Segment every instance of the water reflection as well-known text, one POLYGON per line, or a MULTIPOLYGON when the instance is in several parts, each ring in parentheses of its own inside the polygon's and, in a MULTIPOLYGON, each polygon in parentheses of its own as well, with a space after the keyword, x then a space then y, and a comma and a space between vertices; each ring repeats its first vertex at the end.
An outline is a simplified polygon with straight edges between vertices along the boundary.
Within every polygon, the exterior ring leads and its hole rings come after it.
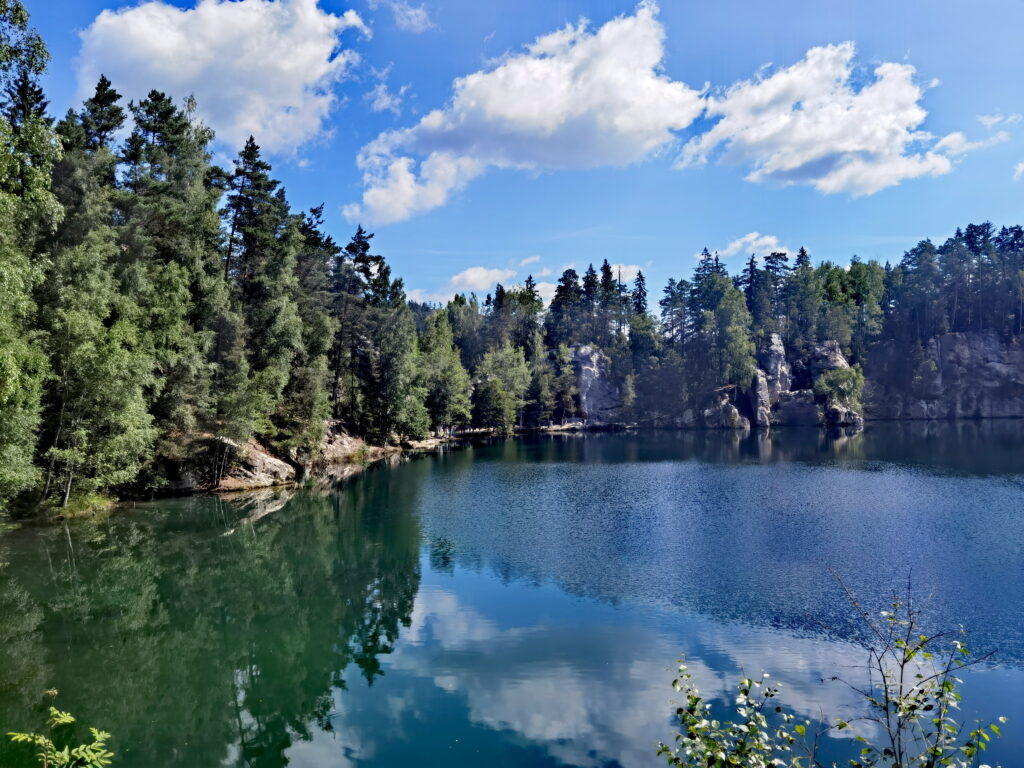
MULTIPOLYGON (((332 708, 331 690, 344 684, 343 672, 351 666, 367 684, 383 674, 381 656, 389 653, 410 616, 419 580, 419 528, 413 515, 415 486, 384 482, 332 496, 300 495, 280 509, 273 495, 240 505, 204 500, 170 503, 125 517, 78 528, 66 542, 63 531, 20 532, 8 544, 11 567, 46 614, 41 630, 27 633, 34 647, 17 653, 36 673, 20 676, 0 698, 0 720, 6 730, 36 725, 35 714, 24 709, 24 701, 52 685, 62 690, 60 703, 86 723, 99 724, 115 733, 119 764, 140 766, 236 764, 250 766, 282 766, 289 745, 323 729, 332 708), (37 570, 49 560, 52 572, 37 570)), ((16 765, 12 748, 4 746, 0 763, 16 765)))
MULTIPOLYGON (((716 433, 569 436, 489 443, 371 471, 328 495, 275 491, 233 500, 198 499, 163 502, 90 524, 53 529, 26 529, 0 537, 0 637, 0 731, 33 727, 40 719, 29 705, 46 686, 62 689, 60 705, 113 732, 120 766, 570 765, 639 767, 657 765, 653 745, 669 735, 670 664, 684 651, 704 691, 725 699, 738 672, 768 671, 786 682, 785 704, 806 717, 851 717, 859 704, 847 688, 821 679, 862 664, 845 600, 828 571, 834 566, 870 601, 913 571, 916 582, 936 589, 935 619, 968 624, 978 647, 999 647, 1002 666, 969 677, 968 699, 986 707, 976 715, 1024 715, 1009 693, 1024 681, 1024 632, 1017 610, 1024 601, 1024 537, 1019 423, 977 425, 875 425, 852 438, 799 430, 744 436, 716 433)), ((1024 749, 1024 738, 1013 728, 997 748, 1005 757, 1024 749)), ((0 764, 20 766, 12 749, 3 745, 0 764)))

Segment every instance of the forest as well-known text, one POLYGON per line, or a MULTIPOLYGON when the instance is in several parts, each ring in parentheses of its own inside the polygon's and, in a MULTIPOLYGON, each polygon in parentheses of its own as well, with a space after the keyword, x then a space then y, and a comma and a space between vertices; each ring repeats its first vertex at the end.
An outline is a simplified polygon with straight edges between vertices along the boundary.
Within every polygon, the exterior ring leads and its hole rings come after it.
POLYGON ((566 269, 546 307, 532 278, 483 296, 457 295, 443 307, 412 302, 362 226, 342 245, 325 232, 325 205, 297 212, 252 137, 227 169, 213 162, 213 132, 196 117, 196 103, 153 90, 143 100, 127 102, 104 77, 81 107, 54 118, 40 83, 49 56, 17 1, 0 5, 0 84, 3 92, 0 147, 0 508, 67 504, 76 495, 101 493, 118 496, 160 492, 170 467, 190 459, 198 438, 242 442, 254 437, 276 455, 303 467, 314 462, 329 422, 376 445, 471 427, 506 432, 573 419, 580 409, 573 349, 588 344, 605 353, 631 423, 669 418, 725 386, 749 388, 758 350, 778 333, 800 380, 813 344, 834 339, 853 366, 846 397, 855 402, 880 355, 888 378, 913 383, 930 339, 946 332, 986 331, 1010 340, 1024 328, 1024 229, 968 224, 939 245, 925 239, 893 262, 814 263, 808 251, 751 256, 739 274, 730 275, 716 254, 705 250, 692 270, 650 297, 643 273, 625 285, 607 260, 582 272, 566 269))

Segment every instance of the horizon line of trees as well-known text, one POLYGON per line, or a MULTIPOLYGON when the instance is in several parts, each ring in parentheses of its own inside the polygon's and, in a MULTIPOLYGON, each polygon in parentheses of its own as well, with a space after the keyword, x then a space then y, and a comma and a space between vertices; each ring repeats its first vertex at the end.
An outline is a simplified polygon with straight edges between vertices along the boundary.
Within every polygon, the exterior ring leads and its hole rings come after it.
MULTIPOLYGON (((175 466, 195 458, 198 444, 237 445, 253 439, 300 467, 314 464, 329 421, 377 443, 471 426, 503 431, 575 417, 580 409, 573 347, 590 344, 607 354, 611 378, 622 393, 626 412, 638 420, 674 417, 722 384, 747 389, 756 368, 756 351, 780 334, 800 385, 809 387, 806 363, 813 346, 829 338, 870 375, 872 354, 881 349, 899 351, 888 370, 913 378, 929 338, 947 331, 994 331, 1006 337, 1021 334, 1024 321, 1024 230, 971 224, 938 247, 924 240, 893 266, 855 259, 846 267, 827 262, 815 266, 806 250, 750 258, 741 273, 731 277, 717 255, 704 251, 691 278, 669 279, 653 315, 643 273, 627 287, 605 262, 582 273, 565 270, 546 309, 531 276, 520 286, 498 286, 482 300, 458 294, 442 308, 408 301, 403 287, 361 226, 344 247, 324 231, 323 205, 297 213, 252 137, 227 171, 212 162, 213 134, 198 118, 192 98, 179 105, 159 90, 127 104, 104 76, 82 106, 55 121, 39 82, 49 55, 19 1, 10 0, 0 8, 0 420, 0 511, 14 502, 66 504, 75 494, 159 489, 175 466)), ((227 449, 208 460, 227 462, 227 449)))

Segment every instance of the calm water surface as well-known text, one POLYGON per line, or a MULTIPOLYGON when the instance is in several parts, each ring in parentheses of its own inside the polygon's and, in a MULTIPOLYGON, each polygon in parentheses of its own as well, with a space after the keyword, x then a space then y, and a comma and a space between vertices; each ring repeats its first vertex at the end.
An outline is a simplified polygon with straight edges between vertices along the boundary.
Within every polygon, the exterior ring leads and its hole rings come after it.
MULTIPOLYGON (((994 663, 967 676, 966 717, 1012 718, 988 758, 1024 766, 1024 615, 1024 423, 951 425, 873 425, 861 436, 832 439, 813 431, 780 431, 769 439, 697 432, 551 437, 493 443, 376 468, 328 494, 282 491, 236 501, 200 498, 146 504, 102 521, 0 533, 0 671, 0 731, 34 727, 40 722, 39 691, 60 688, 59 705, 112 732, 117 766, 656 766, 656 741, 671 738, 672 662, 684 652, 704 691, 723 699, 738 673, 767 671, 784 684, 785 706, 807 717, 854 717, 859 702, 829 675, 855 676, 864 656, 853 643, 859 629, 834 574, 875 607, 910 577, 917 593, 933 595, 928 612, 935 626, 966 624, 975 649, 997 649, 994 663)), ((28 765, 7 745, 0 747, 0 765, 28 765)), ((849 740, 826 745, 835 757, 844 756, 849 740)))

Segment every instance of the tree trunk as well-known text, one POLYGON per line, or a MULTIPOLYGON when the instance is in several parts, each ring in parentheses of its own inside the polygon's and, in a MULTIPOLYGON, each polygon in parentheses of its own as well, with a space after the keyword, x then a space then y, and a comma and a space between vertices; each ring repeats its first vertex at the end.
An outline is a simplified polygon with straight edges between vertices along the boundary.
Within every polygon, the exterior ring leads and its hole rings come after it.
POLYGON ((72 487, 73 477, 73 471, 69 471, 65 485, 62 503, 62 508, 66 508, 68 505, 72 487))

